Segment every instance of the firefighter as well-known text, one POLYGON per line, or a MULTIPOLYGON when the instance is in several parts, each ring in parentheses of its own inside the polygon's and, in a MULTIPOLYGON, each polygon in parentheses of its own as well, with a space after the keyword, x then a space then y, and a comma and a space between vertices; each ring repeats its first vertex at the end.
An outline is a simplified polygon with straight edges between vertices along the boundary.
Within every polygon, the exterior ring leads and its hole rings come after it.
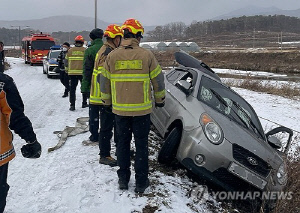
POLYGON ((64 42, 62 46, 62 50, 58 56, 57 61, 58 61, 58 65, 60 76, 60 80, 63 85, 65 88, 64 94, 62 96, 63 98, 68 97, 69 89, 69 79, 68 75, 65 70, 64 61, 65 57, 67 53, 70 48, 70 44, 68 42, 64 42))
MULTIPOLYGON (((99 142, 100 156, 99 163, 111 166, 117 166, 117 161, 111 157, 110 153, 111 149, 111 144, 110 142, 113 134, 112 131, 114 126, 115 120, 111 108, 103 107, 100 92, 100 86, 97 80, 97 76, 99 76, 103 67, 104 62, 106 58, 109 53, 120 45, 121 39, 123 36, 123 32, 120 26, 115 24, 110 24, 107 28, 104 33, 104 37, 106 37, 106 41, 97 54, 96 57, 93 75, 91 84, 90 105, 90 132, 93 132, 98 135, 99 123, 99 111, 100 113, 100 129, 99 142)), ((114 137, 115 144, 117 142, 117 138, 115 132, 114 137)))
POLYGON ((7 183, 8 165, 11 160, 15 157, 15 151, 12 142, 13 136, 10 130, 11 129, 23 139, 28 143, 22 147, 21 150, 22 155, 27 158, 39 158, 41 154, 41 146, 37 139, 32 127, 30 120, 24 114, 24 107, 23 103, 13 79, 4 73, 0 73, 0 114, 1 118, 0 133, 0 213, 4 212, 4 210, 6 203, 6 199, 9 188, 9 186, 7 183))
MULTIPOLYGON (((103 44, 102 37, 103 39, 103 30, 98 28, 94 28, 90 33, 89 36, 92 40, 91 44, 86 50, 84 55, 83 70, 83 78, 81 88, 81 92, 86 94, 89 98, 91 83, 95 59, 97 53, 102 46, 103 44)), ((96 137, 96 134, 91 136, 94 137, 92 141, 97 141, 98 143, 98 132, 96 137)), ((87 105, 83 107, 87 107, 89 105, 87 105)))
MULTIPOLYGON (((75 37, 75 47, 71 48, 68 52, 66 56, 64 64, 70 80, 70 99, 69 97, 70 102, 70 106, 69 111, 74 111, 75 109, 76 93, 76 88, 78 84, 78 81, 82 81, 83 66, 83 62, 85 49, 83 46, 84 42, 84 38, 80 35, 79 35, 75 37)), ((82 108, 86 107, 87 103, 87 96, 84 92, 82 95, 82 108)))
MULTIPOLYGON (((91 31, 89 35, 92 40, 90 47, 85 51, 84 59, 83 72, 83 79, 81 87, 81 91, 84 95, 84 93, 88 96, 90 96, 90 93, 91 83, 93 87, 97 86, 94 83, 96 77, 94 77, 95 73, 93 72, 98 71, 94 69, 94 67, 96 55, 100 48, 102 47, 103 43, 102 39, 103 37, 103 30, 98 28, 96 28, 91 31)), ((96 102, 95 106, 95 101, 92 96, 92 101, 90 97, 89 110, 89 129, 91 134, 88 140, 86 140, 82 141, 83 145, 99 145, 99 131, 98 133, 99 127, 99 107, 96 102)))
POLYGON ((155 103, 157 107, 164 107, 165 91, 164 79, 161 68, 152 52, 138 46, 144 32, 144 29, 139 21, 134 19, 127 19, 121 28, 124 30, 124 39, 119 47, 108 55, 101 72, 100 81, 101 98, 104 105, 112 105, 112 110, 115 115, 116 123, 116 128, 118 140, 117 149, 117 163, 120 168, 117 172, 119 179, 119 189, 128 189, 128 183, 130 179, 130 144, 133 132, 136 150, 135 165, 135 173, 136 185, 135 192, 142 193, 149 185, 148 172, 149 168, 148 163, 148 136, 150 129, 150 114, 152 111, 152 105, 151 88, 153 86, 155 103))

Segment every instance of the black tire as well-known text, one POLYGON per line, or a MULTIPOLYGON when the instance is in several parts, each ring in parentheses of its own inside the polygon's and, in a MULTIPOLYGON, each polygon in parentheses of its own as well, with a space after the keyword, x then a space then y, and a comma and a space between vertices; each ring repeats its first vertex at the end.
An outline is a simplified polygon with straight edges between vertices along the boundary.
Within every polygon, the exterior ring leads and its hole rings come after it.
POLYGON ((33 66, 33 63, 30 62, 30 66, 33 66))
POLYGON ((163 145, 160 150, 160 151, 158 155, 158 162, 162 164, 169 164, 175 159, 178 148, 181 138, 181 131, 179 127, 175 127, 170 133, 166 139, 163 145))

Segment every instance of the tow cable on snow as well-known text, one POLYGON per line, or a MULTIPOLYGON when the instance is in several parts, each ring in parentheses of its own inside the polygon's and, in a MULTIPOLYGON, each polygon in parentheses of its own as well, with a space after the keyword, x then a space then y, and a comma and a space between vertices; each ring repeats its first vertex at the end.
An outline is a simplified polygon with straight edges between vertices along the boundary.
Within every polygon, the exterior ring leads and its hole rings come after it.
MULTIPOLYGON (((280 124, 270 120, 266 118, 264 118, 260 116, 257 116, 262 119, 270 122, 277 125, 282 126, 284 126, 280 124)), ((300 133, 299 131, 292 129, 288 127, 290 129, 295 132, 300 133)))
POLYGON ((65 144, 66 141, 68 137, 75 136, 75 135, 83 133, 89 131, 89 124, 88 126, 89 117, 81 117, 76 119, 75 127, 72 127, 66 126, 64 130, 62 131, 55 131, 52 133, 57 134, 57 135, 60 139, 56 146, 49 148, 48 147, 48 152, 51 152, 58 149, 65 144))

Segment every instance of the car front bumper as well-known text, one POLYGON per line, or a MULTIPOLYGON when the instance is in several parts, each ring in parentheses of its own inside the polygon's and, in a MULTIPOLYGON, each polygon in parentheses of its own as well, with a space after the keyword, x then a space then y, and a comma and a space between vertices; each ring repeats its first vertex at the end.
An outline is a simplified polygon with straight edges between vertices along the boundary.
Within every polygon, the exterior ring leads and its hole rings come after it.
POLYGON ((177 154, 177 159, 188 169, 200 177, 220 186, 227 190, 267 191, 282 191, 283 186, 274 181, 276 177, 276 173, 274 174, 273 170, 265 177, 260 175, 236 161, 233 157, 233 147, 231 143, 225 139, 221 144, 217 145, 213 144, 209 141, 207 139, 201 127, 200 127, 190 131, 183 130, 181 142, 177 154), (203 162, 196 161, 197 154, 198 155, 202 156, 203 162))
POLYGON ((48 74, 52 76, 60 75, 60 73, 59 72, 55 72, 54 70, 57 66, 58 68, 58 65, 54 66, 56 65, 50 65, 48 69, 48 74))

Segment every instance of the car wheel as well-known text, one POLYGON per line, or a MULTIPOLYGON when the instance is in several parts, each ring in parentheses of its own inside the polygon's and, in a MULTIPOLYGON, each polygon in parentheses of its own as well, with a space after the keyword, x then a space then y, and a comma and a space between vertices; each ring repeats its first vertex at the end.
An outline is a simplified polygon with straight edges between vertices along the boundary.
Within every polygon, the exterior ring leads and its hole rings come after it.
POLYGON ((180 142, 181 136, 181 132, 179 127, 175 127, 170 133, 166 139, 158 155, 158 162, 164 164, 168 164, 172 162, 175 159, 178 147, 180 142))
POLYGON ((30 62, 30 66, 33 66, 33 63, 30 62))

